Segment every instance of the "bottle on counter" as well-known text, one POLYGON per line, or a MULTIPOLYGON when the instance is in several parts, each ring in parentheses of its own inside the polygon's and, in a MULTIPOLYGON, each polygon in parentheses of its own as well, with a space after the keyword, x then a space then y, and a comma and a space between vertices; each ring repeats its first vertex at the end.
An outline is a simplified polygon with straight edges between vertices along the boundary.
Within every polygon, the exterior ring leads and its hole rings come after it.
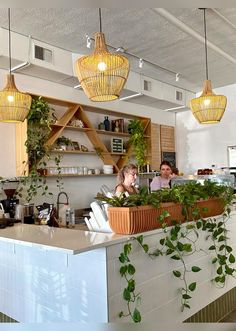
POLYGON ((67 208, 66 211, 66 226, 68 229, 70 222, 70 216, 71 208, 67 208))
POLYGON ((105 130, 108 131, 110 131, 110 122, 108 118, 108 116, 105 116, 104 122, 103 122, 105 126, 105 130))
POLYGON ((70 219, 69 226, 70 228, 74 228, 75 226, 75 213, 74 209, 71 208, 70 211, 70 219))

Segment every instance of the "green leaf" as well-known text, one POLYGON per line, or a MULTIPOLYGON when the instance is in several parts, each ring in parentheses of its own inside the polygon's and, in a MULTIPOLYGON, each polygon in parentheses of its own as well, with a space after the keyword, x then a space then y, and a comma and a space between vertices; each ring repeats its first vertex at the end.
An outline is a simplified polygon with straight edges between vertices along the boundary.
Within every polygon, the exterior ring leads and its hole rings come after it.
POLYGON ((233 254, 230 254, 229 259, 230 264, 231 263, 235 263, 235 258, 233 254))
POLYGON ((122 277, 126 274, 127 270, 127 266, 125 265, 126 266, 122 266, 120 269, 120 274, 122 277))
POLYGON ((129 274, 130 275, 134 275, 135 271, 136 271, 134 266, 131 264, 129 264, 127 268, 127 270, 129 274))
POLYGON ((188 288, 190 291, 194 291, 196 288, 196 282, 191 283, 188 287, 188 288))
POLYGON ((175 277, 179 278, 181 276, 181 272, 177 270, 174 270, 173 273, 175 277))
POLYGON ((141 315, 138 309, 136 308, 135 308, 133 313, 132 318, 135 323, 140 323, 141 321, 141 315))
POLYGON ((130 291, 126 288, 125 288, 123 292, 123 299, 126 301, 130 301, 131 297, 130 291))
POLYGON ((202 223, 203 222, 199 221, 196 223, 197 229, 200 229, 202 227, 202 223))
POLYGON ((130 251, 131 253, 132 247, 130 243, 129 244, 125 244, 124 247, 124 253, 125 255, 129 255, 130 251))
POLYGON ((159 239, 161 240, 159 241, 162 246, 163 246, 165 242, 165 238, 161 238, 163 239, 159 239))
POLYGON ((212 264, 213 264, 217 262, 217 258, 215 256, 212 260, 212 264))
POLYGON ((120 318, 124 316, 124 314, 122 310, 119 314, 119 318, 120 318))
POLYGON ((197 266, 194 266, 190 269, 194 272, 198 272, 202 269, 201 268, 197 266))
POLYGON ((181 242, 177 242, 177 247, 179 251, 183 251, 184 250, 184 246, 181 242))
POLYGON ((136 239, 140 244, 141 246, 143 243, 143 235, 139 235, 141 236, 136 237, 136 239))
POLYGON ((224 243, 223 246, 222 244, 219 248, 219 251, 222 251, 225 247, 224 243))
POLYGON ((183 299, 188 300, 186 299, 191 299, 192 297, 187 294, 183 294, 182 297, 183 299))
POLYGON ((216 246, 215 248, 215 245, 210 246, 208 249, 211 250, 215 250, 216 246))
POLYGON ((226 237, 222 235, 218 238, 218 242, 221 242, 226 240, 226 237))
POLYGON ((142 247, 145 253, 148 253, 149 247, 147 244, 144 244, 142 247))
POLYGON ((130 279, 128 282, 128 285, 127 290, 130 292, 134 292, 135 288, 135 280, 134 279, 130 279))
POLYGON ((184 303, 183 306, 190 309, 190 305, 186 303, 184 303))
POLYGON ((119 257, 119 261, 122 263, 129 262, 129 260, 127 256, 123 253, 121 253, 119 257))
POLYGON ((219 268, 218 266, 217 273, 219 275, 221 275, 223 271, 222 266, 220 266, 219 268))
POLYGON ((225 271, 227 275, 232 275, 234 273, 234 269, 229 267, 226 265, 225 267, 225 271))
POLYGON ((233 250, 230 246, 226 245, 226 249, 228 253, 232 252, 232 250, 233 250))
POLYGON ((172 259, 176 260, 180 260, 180 256, 176 254, 176 255, 171 256, 172 259))

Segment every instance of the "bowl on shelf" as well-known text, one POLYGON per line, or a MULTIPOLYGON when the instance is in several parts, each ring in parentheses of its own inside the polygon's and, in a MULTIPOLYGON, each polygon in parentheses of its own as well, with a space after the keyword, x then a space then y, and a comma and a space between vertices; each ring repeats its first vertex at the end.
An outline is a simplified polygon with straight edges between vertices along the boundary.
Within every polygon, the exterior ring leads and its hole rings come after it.
POLYGON ((113 165, 103 165, 103 170, 104 174, 113 174, 113 165))

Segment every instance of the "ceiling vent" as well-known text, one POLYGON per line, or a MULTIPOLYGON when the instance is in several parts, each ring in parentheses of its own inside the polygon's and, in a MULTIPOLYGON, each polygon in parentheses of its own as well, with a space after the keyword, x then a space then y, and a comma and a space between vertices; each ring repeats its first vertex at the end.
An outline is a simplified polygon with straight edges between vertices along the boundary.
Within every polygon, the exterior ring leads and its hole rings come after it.
POLYGON ((176 100, 179 101, 183 101, 183 93, 180 91, 176 90, 176 100))
POLYGON ((52 63, 52 60, 53 54, 52 50, 45 48, 44 48, 40 46, 35 44, 34 47, 34 58, 37 59, 48 62, 48 63, 52 63))
POLYGON ((151 91, 151 86, 152 84, 150 83, 152 82, 144 79, 143 84, 144 82, 144 91, 151 91))

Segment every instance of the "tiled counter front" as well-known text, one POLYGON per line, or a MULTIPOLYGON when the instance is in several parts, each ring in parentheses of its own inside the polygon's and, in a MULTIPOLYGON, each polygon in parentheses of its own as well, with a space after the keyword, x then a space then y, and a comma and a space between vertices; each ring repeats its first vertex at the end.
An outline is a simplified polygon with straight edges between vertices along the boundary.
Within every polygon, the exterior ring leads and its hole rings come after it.
MULTIPOLYGON (((126 309, 126 305, 122 298, 122 293, 126 283, 119 273, 120 264, 118 258, 125 242, 130 241, 130 236, 105 235, 73 230, 53 229, 49 228, 24 225, 22 226, 0 230, 0 311, 18 321, 27 323, 52 322, 92 322, 99 323, 129 321, 118 317, 119 312, 126 309)), ((182 282, 173 276, 172 271, 181 267, 180 263, 165 256, 151 259, 144 253, 135 241, 130 258, 136 269, 137 292, 141 293, 142 301, 139 308, 141 312, 143 321, 166 322, 181 322, 235 286, 236 280, 231 277, 223 289, 217 289, 211 281, 214 275, 211 257, 202 251, 189 256, 186 260, 188 267, 196 265, 202 268, 202 272, 189 274, 188 282, 197 281, 197 287, 190 304, 192 309, 186 309, 182 314, 179 291, 182 282)), ((163 236, 161 228, 144 234, 144 242, 148 244, 152 250, 163 236)), ((231 247, 236 250, 236 215, 233 215, 228 224, 231 247)), ((205 240, 205 233, 199 244, 199 248, 205 249, 210 246, 205 240)))
POLYGON ((41 249, 37 247, 29 247, 0 241, 0 311, 20 322, 34 323, 43 322, 107 322, 108 318, 107 313, 106 265, 106 256, 105 247, 77 255, 67 254, 60 251, 41 249))
MULTIPOLYGON (((201 251, 195 253, 186 258, 187 268, 195 265, 203 269, 197 273, 190 272, 188 275, 188 283, 197 281, 197 288, 193 293, 190 303, 191 309, 186 309, 181 313, 181 305, 179 289, 182 285, 181 281, 173 275, 172 271, 181 268, 181 263, 165 256, 161 256, 154 259, 149 258, 138 245, 137 242, 131 241, 133 244, 133 251, 130 256, 131 262, 136 268, 135 278, 136 282, 137 293, 141 293, 141 304, 139 307, 142 317, 142 321, 171 322, 181 322, 189 317, 231 289, 236 286, 236 280, 232 277, 228 279, 225 287, 221 289, 217 288, 210 280, 215 276, 214 267, 211 262, 211 257, 208 253, 201 251)), ((123 288, 128 285, 119 273, 120 264, 118 257, 123 248, 123 243, 107 247, 108 272, 109 321, 113 322, 130 321, 130 319, 118 317, 119 311, 126 311, 126 304, 122 297, 123 288)), ((144 242, 148 244, 151 250, 157 247, 160 239, 164 236, 161 230, 157 230, 144 234, 144 242)), ((236 215, 233 215, 229 221, 227 226, 230 231, 228 234, 230 238, 229 242, 236 253, 236 215)), ((198 248, 207 250, 211 243, 210 241, 205 242, 206 232, 199 240, 198 248)))

